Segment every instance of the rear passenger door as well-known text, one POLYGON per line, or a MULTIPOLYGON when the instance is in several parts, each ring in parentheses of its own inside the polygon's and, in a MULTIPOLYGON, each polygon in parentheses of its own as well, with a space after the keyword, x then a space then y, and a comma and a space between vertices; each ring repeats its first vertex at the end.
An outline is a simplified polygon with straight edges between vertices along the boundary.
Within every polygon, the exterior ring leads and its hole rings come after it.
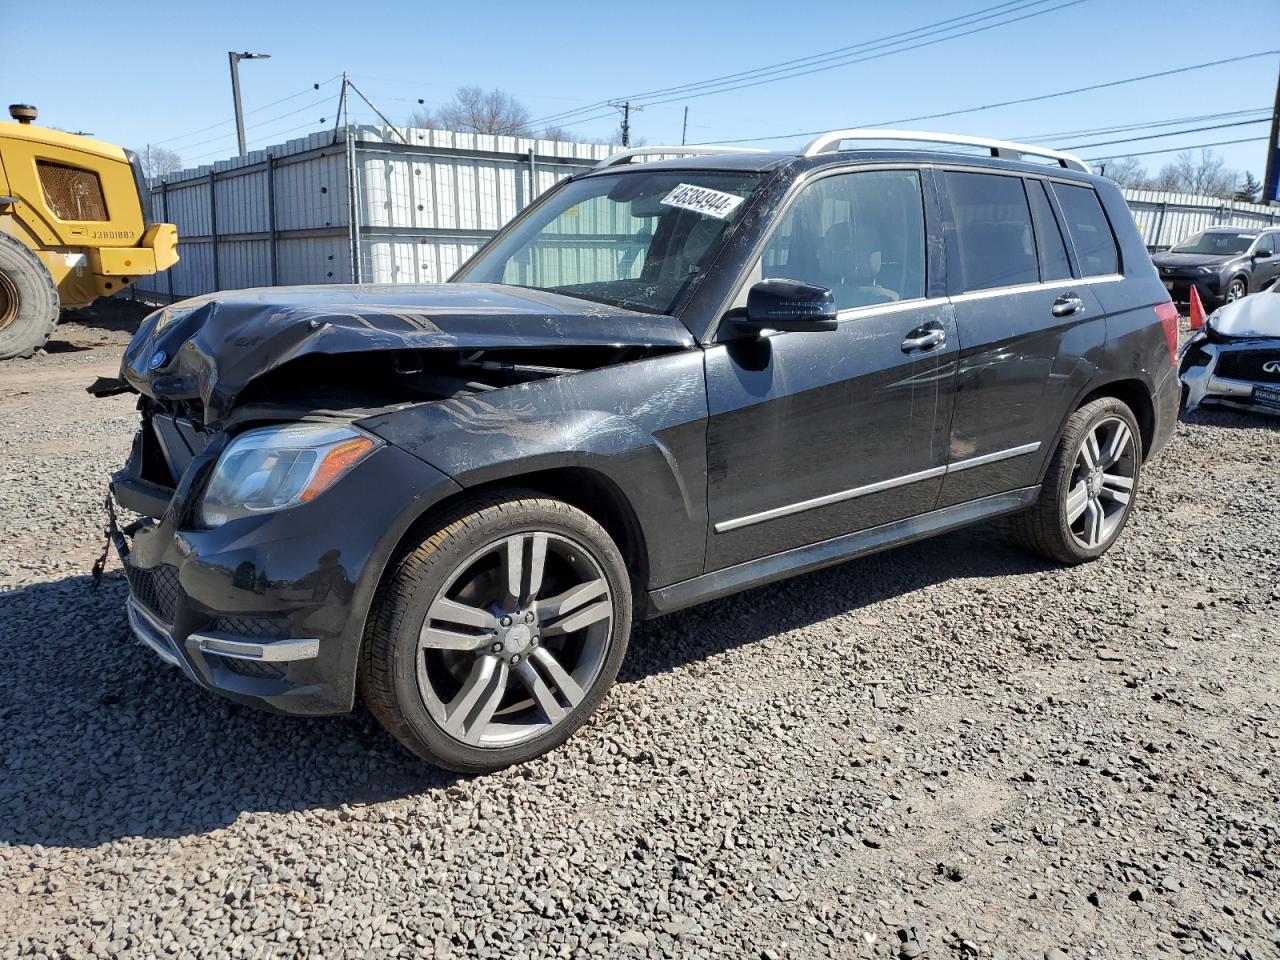
MULTIPOLYGON (((1105 344, 1105 316, 1090 281, 1081 279, 1051 182, 1012 173, 948 170, 938 172, 944 210, 949 292, 954 310, 960 344, 948 468, 938 506, 945 506, 1036 483, 1066 409, 1089 374, 1088 355, 1105 344)), ((1115 272, 1114 243, 1107 234, 1113 259, 1109 270, 1115 272)))

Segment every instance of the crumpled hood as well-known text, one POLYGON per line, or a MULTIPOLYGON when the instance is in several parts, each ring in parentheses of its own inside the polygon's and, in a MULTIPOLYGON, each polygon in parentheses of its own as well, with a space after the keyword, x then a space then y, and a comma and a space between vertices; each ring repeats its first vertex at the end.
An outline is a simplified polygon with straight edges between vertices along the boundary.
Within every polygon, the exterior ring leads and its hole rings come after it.
POLYGON ((202 401, 206 424, 225 419, 242 390, 254 379, 304 355, 440 349, 548 348, 570 346, 693 346, 690 331, 674 317, 639 312, 539 290, 488 284, 442 284, 438 285, 322 285, 250 289, 217 293, 182 301, 151 314, 143 322, 124 355, 120 377, 143 394, 155 398, 202 401))
POLYGON ((1214 312, 1208 322, 1214 332, 1224 337, 1239 338, 1280 338, 1280 293, 1273 289, 1269 291, 1251 295, 1225 305, 1214 312))
POLYGON ((1152 256, 1152 261, 1158 267, 1184 267, 1215 266, 1223 264, 1242 255, 1240 254, 1223 255, 1219 254, 1204 254, 1174 253, 1166 251, 1152 256))

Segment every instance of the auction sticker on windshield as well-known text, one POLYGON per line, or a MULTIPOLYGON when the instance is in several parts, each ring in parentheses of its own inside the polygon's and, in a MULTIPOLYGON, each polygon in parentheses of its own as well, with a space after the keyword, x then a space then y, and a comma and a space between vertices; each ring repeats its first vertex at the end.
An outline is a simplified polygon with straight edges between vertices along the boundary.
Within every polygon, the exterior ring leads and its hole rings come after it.
POLYGON ((708 188, 683 183, 676 186, 661 202, 666 205, 698 212, 719 219, 724 219, 743 201, 742 197, 708 188))

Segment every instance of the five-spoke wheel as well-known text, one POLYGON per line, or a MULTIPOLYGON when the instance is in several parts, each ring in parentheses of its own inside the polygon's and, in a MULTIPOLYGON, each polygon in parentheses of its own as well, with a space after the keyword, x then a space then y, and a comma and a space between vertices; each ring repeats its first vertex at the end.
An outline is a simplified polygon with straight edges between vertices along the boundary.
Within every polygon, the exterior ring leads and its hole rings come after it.
POLYGON ((1104 397, 1085 404, 1070 417, 1048 465, 1038 501, 1032 508, 1012 518, 1014 532, 1030 550, 1064 563, 1077 563, 1098 557, 1112 545, 1128 520, 1137 494, 1142 458, 1142 437, 1132 410, 1118 398, 1104 397))
POLYGON ((590 715, 614 679, 625 652, 631 621, 630 581, 618 548, 595 520, 567 504, 533 494, 516 493, 457 506, 417 548, 407 553, 381 588, 361 670, 361 690, 374 715, 412 750, 443 766, 470 772, 497 769, 535 756, 561 743, 590 715))

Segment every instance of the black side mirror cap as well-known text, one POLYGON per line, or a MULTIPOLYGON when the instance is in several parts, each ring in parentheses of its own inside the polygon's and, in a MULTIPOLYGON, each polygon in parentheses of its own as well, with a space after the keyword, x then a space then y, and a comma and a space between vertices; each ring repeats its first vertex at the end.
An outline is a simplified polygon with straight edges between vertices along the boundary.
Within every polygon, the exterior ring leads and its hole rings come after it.
POLYGON ((1259 250, 1254 253, 1254 258, 1269 258, 1272 256, 1272 252, 1267 250, 1259 250))
POLYGON ((837 309, 832 291, 825 287, 805 282, 778 278, 761 281, 752 286, 748 293, 745 316, 734 317, 734 326, 743 331, 757 334, 765 330, 774 330, 780 332, 814 332, 835 330, 838 326, 837 309))

